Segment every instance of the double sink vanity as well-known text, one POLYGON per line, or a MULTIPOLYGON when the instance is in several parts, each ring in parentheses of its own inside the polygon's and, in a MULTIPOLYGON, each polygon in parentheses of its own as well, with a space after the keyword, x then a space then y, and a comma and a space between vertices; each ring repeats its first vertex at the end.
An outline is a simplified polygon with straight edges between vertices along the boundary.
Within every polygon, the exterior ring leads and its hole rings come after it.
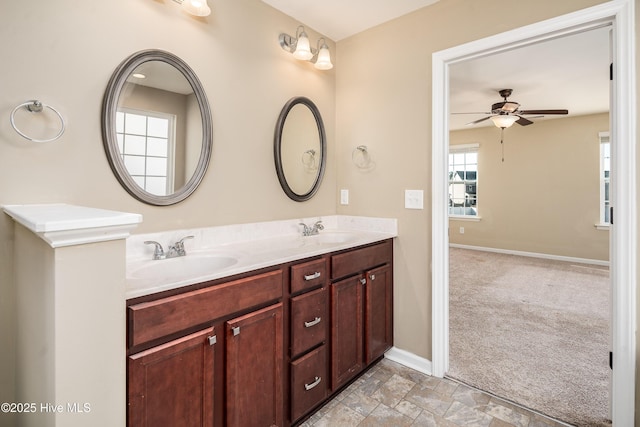
POLYGON ((335 216, 323 218, 325 229, 314 235, 303 236, 297 220, 131 236, 127 241, 127 330, 128 426, 176 424, 188 419, 188 425, 216 426, 291 425, 304 419, 379 358, 393 343, 392 312, 393 242, 396 232, 395 220, 335 216), (184 241, 186 255, 153 261, 154 245, 144 245, 145 241, 171 243, 186 236, 194 237, 184 241))
MULTIPOLYGON (((382 356, 393 345, 393 238, 397 236, 397 220, 340 215, 141 234, 129 234, 143 219, 139 214, 60 204, 2 206, 5 213, 15 220, 14 243, 17 328, 18 398, 24 401, 88 403, 92 411, 81 418, 72 413, 55 413, 54 422, 66 425, 127 425, 132 427, 170 425, 203 426, 288 426, 300 423, 382 356)), ((191 195, 205 177, 212 151, 213 123, 206 93, 195 72, 177 56, 161 50, 144 50, 130 55, 114 70, 103 99, 102 129, 104 149, 114 175, 126 191, 138 201, 159 207, 177 204, 191 195)), ((326 136, 320 111, 310 99, 298 95, 284 104, 276 123, 273 145, 275 174, 286 197, 303 203, 317 194, 327 162, 326 136)))

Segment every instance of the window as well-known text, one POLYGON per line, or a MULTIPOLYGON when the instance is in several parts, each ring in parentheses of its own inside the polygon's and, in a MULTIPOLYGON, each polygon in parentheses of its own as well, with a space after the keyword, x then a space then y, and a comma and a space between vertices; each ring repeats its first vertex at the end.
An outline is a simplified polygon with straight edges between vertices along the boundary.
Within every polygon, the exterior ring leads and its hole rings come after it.
POLYGON ((477 205, 478 153, 479 144, 464 144, 466 145, 451 146, 449 153, 449 171, 448 175, 449 187, 449 215, 459 217, 477 217, 477 205))
POLYGON ((609 133, 607 132, 599 132, 600 148, 600 224, 610 224, 610 165, 611 149, 609 133))
POLYGON ((175 116, 162 113, 121 109, 116 114, 116 134, 121 155, 126 168, 136 183, 147 192, 157 195, 165 195, 173 193, 173 176, 174 128, 175 116))

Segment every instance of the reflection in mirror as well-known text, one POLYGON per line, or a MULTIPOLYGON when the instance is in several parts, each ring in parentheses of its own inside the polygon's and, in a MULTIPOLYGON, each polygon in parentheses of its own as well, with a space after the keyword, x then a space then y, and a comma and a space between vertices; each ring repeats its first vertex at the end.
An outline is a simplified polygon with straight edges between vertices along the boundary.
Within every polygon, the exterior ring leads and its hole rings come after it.
POLYGON ((285 193, 292 199, 298 201, 307 200, 313 196, 318 188, 324 173, 326 150, 326 143, 324 127, 319 111, 313 102, 303 97, 296 97, 287 102, 280 115, 276 128, 274 144, 274 156, 278 178, 285 193))
POLYGON ((112 168, 127 191, 135 197, 147 203, 158 205, 169 205, 184 199, 193 192, 201 180, 207 167, 211 151, 211 117, 205 94, 195 74, 183 61, 171 54, 161 51, 144 51, 133 55, 122 63, 110 81, 103 108, 103 133, 107 152, 112 168))

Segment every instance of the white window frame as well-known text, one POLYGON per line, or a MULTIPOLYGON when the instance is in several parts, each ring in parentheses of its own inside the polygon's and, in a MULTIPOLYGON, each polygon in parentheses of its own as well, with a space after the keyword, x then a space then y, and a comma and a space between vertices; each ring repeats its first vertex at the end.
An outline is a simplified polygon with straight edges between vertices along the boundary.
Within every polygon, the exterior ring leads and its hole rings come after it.
POLYGON ((600 193, 599 204, 599 222, 595 227, 599 229, 608 230, 611 222, 606 218, 609 214, 610 198, 610 176, 611 178, 610 169, 610 157, 611 153, 609 132, 599 132, 599 162, 600 166, 599 171, 600 193), (609 176, 605 178, 605 145, 609 145, 609 176), (609 197, 607 198, 606 184, 609 184, 609 197))
MULTIPOLYGON (((167 120, 169 124, 168 129, 167 159, 166 182, 166 193, 161 196, 172 194, 175 190, 174 188, 175 176, 175 156, 176 136, 175 132, 176 124, 176 116, 172 114, 147 110, 143 110, 130 108, 118 108, 117 113, 132 114, 149 117, 163 119, 167 120)), ((146 192, 147 190, 146 185, 142 187, 146 192)), ((120 154, 124 159, 124 152, 120 154)), ((146 183, 146 172, 144 178, 146 183)), ((118 133, 119 134, 124 135, 124 133, 118 133)), ((144 158, 149 157, 145 155, 144 158)), ((145 133, 144 137, 147 138, 145 133)))
MULTIPOLYGON (((476 186, 475 201, 473 208, 475 210, 475 214, 458 213, 454 214, 451 213, 451 205, 449 208, 449 212, 448 214, 449 218, 459 220, 467 220, 476 221, 480 220, 478 208, 478 179, 479 175, 478 168, 478 164, 476 161, 476 178, 474 182, 476 186)), ((472 143, 468 144, 451 145, 449 148, 449 158, 450 160, 452 154, 469 153, 476 153, 479 157, 479 151, 480 143, 472 143)), ((451 180, 449 176, 451 164, 449 160, 449 168, 447 174, 447 180, 449 183, 449 190, 451 187, 451 180)), ((465 178, 463 181, 466 187, 466 161, 465 164, 465 178)))

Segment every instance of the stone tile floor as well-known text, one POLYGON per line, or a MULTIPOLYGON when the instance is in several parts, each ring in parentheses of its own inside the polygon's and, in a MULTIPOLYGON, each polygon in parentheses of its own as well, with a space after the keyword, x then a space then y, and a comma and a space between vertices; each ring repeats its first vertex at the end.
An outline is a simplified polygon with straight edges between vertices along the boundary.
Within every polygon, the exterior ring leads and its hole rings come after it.
POLYGON ((567 425, 529 411, 489 395, 448 379, 440 379, 423 374, 387 359, 383 359, 361 377, 304 422, 300 427, 320 427, 377 426, 392 427, 415 426, 433 426, 456 427, 460 426, 507 427, 558 427, 567 425))

